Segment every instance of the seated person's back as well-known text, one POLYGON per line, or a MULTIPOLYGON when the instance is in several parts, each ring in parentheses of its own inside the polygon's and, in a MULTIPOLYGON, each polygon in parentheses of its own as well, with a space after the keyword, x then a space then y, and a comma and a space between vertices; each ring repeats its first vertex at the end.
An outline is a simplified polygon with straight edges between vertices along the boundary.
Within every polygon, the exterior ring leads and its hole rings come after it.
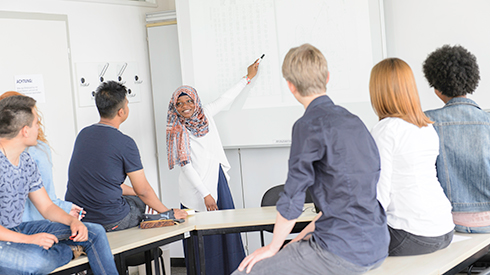
POLYGON ((307 43, 288 52, 282 65, 283 75, 292 94, 306 109, 304 115, 293 125, 288 174, 283 193, 277 203, 277 215, 272 243, 259 249, 245 258, 233 275, 244 274, 361 274, 379 266, 387 256, 389 239, 385 213, 376 198, 376 184, 379 178, 380 162, 377 147, 371 135, 360 119, 340 106, 334 104, 326 93, 326 85, 329 80, 327 61, 319 50, 307 43), (321 211, 302 231, 296 238, 279 251, 283 241, 290 232, 303 209, 306 189, 310 190, 314 203, 321 211))
POLYGON ((440 140, 440 152, 436 162, 438 178, 446 194, 452 205, 453 217, 457 231, 469 233, 490 233, 490 115, 481 109, 476 102, 465 96, 474 92, 480 79, 478 67, 475 56, 462 47, 445 45, 430 54, 424 63, 424 74, 435 93, 445 104, 443 108, 426 111, 426 115, 433 121, 440 140))
POLYGON ((390 256, 403 256, 424 254, 433 252, 448 246, 452 239, 454 226, 451 215, 451 207, 437 179, 434 164, 439 150, 439 140, 431 122, 422 111, 413 73, 407 63, 397 58, 389 58, 380 62, 372 68, 370 83, 370 94, 372 105, 380 120, 373 128, 372 133, 378 147, 381 161, 381 173, 377 188, 377 196, 386 211, 391 240, 389 250, 390 256))
POLYGON ((83 206, 86 212, 84 221, 108 224, 123 219, 130 211, 129 205, 123 197, 121 185, 125 180, 128 173, 143 169, 138 150, 134 141, 128 136, 111 126, 103 124, 94 124, 81 130, 76 140, 69 168, 69 181, 65 199, 83 206))
MULTIPOLYGON (((138 149, 133 139, 119 131, 119 126, 129 117, 129 111, 126 87, 119 83, 112 81, 101 83, 97 90, 95 98, 100 118, 99 123, 83 128, 76 140, 69 168, 69 177, 65 199, 73 202, 84 208, 87 213, 84 220, 102 224, 106 231, 122 230, 139 225, 143 217, 146 205, 157 212, 161 213, 169 210, 158 198, 145 176, 138 149), (124 184, 127 175, 131 181, 133 188, 124 184)), ((180 219, 186 218, 187 214, 184 210, 174 209, 175 218, 180 219)))

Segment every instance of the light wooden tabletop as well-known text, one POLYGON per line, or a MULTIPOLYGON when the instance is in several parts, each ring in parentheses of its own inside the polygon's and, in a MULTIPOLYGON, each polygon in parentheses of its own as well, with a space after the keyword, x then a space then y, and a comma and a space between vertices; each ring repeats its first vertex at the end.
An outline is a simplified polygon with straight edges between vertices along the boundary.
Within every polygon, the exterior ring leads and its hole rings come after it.
POLYGON ((470 257, 485 247, 490 243, 490 234, 473 234, 455 233, 454 235, 453 242, 446 248, 430 254, 414 256, 394 257, 388 257, 380 267, 365 274, 368 275, 384 275, 388 274, 393 275, 411 275, 415 274, 434 275, 443 274, 470 257))
POLYGON ((137 227, 119 231, 107 233, 108 240, 113 254, 117 254, 134 248, 143 246, 149 244, 188 232, 192 231, 195 227, 187 222, 172 226, 163 227, 147 229, 141 229, 137 227))
MULTIPOLYGON (((184 223, 173 226, 149 229, 141 229, 137 227, 119 231, 107 233, 108 240, 111 248, 112 254, 118 254, 131 249, 139 247, 195 230, 200 230, 224 228, 261 225, 274 224, 276 219, 277 212, 275 206, 267 207, 251 208, 197 213, 188 217, 184 223)), ((298 218, 298 222, 307 222, 312 220, 316 215, 313 204, 306 204, 302 215, 298 218)), ((83 264, 88 262, 87 257, 83 256, 71 261, 68 264, 56 269, 55 272, 83 264)))
MULTIPOLYGON (((186 222, 179 225, 148 229, 141 229, 137 227, 124 230, 106 233, 110 245, 112 254, 118 254, 128 250, 146 245, 191 231, 195 229, 195 226, 186 222)), ((57 272, 63 270, 83 264, 88 262, 88 259, 85 255, 71 261, 67 264, 54 270, 53 272, 57 272)))
MULTIPOLYGON (((189 216, 187 223, 194 225, 196 230, 201 230, 225 228, 274 224, 277 216, 277 211, 275 206, 269 206, 271 207, 248 208, 242 209, 226 210, 207 212, 202 212, 189 216)), ((318 214, 315 213, 313 204, 306 204, 303 212, 296 222, 307 222, 312 220, 318 214)))
MULTIPOLYGON (((125 230, 107 233, 110 246, 113 254, 117 254, 125 251, 194 230, 201 230, 248 226, 274 224, 277 212, 275 207, 252 208, 197 213, 188 217, 186 221, 180 225, 150 229, 133 228, 125 230)), ((447 248, 427 255, 400 257, 388 257, 380 267, 365 274, 368 275, 406 275, 419 274, 430 275, 443 274, 490 244, 490 234, 471 234, 455 233, 453 241, 447 248)), ((298 218, 298 222, 309 222, 317 215, 314 211, 313 205, 306 205, 302 215, 298 218)), ((54 272, 87 263, 87 257, 83 256, 62 267, 58 268, 54 272)))

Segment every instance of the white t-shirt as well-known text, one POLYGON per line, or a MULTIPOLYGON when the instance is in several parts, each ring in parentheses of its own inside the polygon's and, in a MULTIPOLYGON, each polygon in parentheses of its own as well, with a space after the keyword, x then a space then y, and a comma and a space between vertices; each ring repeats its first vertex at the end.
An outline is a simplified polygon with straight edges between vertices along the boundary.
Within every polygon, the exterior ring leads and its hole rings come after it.
POLYGON ((443 235, 454 229, 451 211, 451 205, 438 181, 435 163, 439 152, 439 138, 432 125, 420 128, 399 118, 385 118, 377 123, 372 130, 372 135, 378 147, 381 161, 381 170, 380 177, 377 187, 377 197, 386 212, 388 225, 396 229, 401 229, 416 235, 428 237, 434 237, 443 235))
MULTIPOLYGON (((183 205, 189 208, 199 211, 206 211, 206 207, 204 203, 204 197, 210 194, 217 201, 217 190, 219 166, 220 163, 227 180, 230 180, 227 171, 231 168, 224 152, 217 128, 213 118, 214 115, 218 113, 235 99, 242 90, 246 87, 247 83, 246 79, 242 78, 237 84, 227 91, 216 100, 204 106, 203 110, 209 122, 209 132, 205 135, 201 137, 196 137, 189 132, 190 139, 191 159, 190 163, 181 168, 181 173, 179 177, 179 188, 180 200, 183 205)), ((188 130, 184 127, 187 132, 188 130)))

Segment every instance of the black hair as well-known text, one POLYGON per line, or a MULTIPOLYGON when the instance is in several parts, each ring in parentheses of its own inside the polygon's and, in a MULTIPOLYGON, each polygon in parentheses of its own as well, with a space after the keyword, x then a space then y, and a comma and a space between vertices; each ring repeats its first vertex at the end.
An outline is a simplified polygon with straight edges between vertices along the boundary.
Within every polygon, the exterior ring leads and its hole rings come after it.
POLYGON ((455 46, 445 45, 429 54, 423 65, 423 71, 430 86, 436 89, 448 97, 455 97, 473 93, 477 87, 480 79, 479 73, 479 69, 476 58, 473 54, 461 46, 457 45, 455 46))
POLYGON ((107 81, 100 84, 95 95, 95 99, 97 108, 99 113, 102 118, 107 118, 111 119, 115 117, 119 109, 123 108, 126 100, 127 89, 124 85, 119 83, 115 81, 107 81))
POLYGON ((20 130, 25 126, 31 127, 34 119, 33 109, 36 103, 34 99, 27 96, 19 95, 17 96, 13 96, 0 100, 0 137, 5 138, 11 139, 17 136, 20 130))

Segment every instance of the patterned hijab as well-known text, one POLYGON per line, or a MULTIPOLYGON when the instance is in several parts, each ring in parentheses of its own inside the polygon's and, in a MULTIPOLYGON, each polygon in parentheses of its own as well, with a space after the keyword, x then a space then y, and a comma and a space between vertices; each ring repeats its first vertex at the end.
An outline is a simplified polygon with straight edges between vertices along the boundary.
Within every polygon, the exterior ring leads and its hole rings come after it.
POLYGON ((176 164, 183 166, 189 163, 191 158, 190 147, 189 132, 196 137, 200 137, 206 135, 209 131, 209 124, 201 106, 201 102, 195 89, 189 86, 180 86, 173 94, 170 100, 167 116, 166 138, 169 169, 173 169, 176 164), (192 117, 187 119, 179 114, 176 108, 176 104, 178 99, 182 94, 187 95, 195 102, 195 109, 192 117), (188 132, 183 127, 184 125, 188 132))

